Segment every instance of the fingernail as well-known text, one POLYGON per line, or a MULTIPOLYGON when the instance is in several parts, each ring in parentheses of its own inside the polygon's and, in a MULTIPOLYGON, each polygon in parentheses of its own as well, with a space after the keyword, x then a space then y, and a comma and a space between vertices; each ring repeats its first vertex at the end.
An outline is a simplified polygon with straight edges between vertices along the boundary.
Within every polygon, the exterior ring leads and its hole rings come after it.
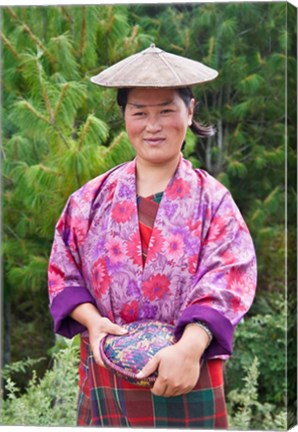
POLYGON ((144 374, 141 370, 136 376, 139 380, 140 379, 144 378, 144 374))

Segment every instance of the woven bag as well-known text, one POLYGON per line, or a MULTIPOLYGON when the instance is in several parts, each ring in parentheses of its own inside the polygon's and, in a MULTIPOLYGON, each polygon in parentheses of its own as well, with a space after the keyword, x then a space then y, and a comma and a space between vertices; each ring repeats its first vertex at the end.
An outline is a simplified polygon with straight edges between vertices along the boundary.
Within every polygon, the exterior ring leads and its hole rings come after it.
POLYGON ((111 370, 117 375, 134 384, 146 387, 151 387, 154 383, 157 377, 157 372, 146 378, 138 379, 136 376, 153 356, 160 350, 175 343, 174 326, 160 321, 145 320, 123 325, 121 326, 129 330, 127 334, 123 336, 108 335, 100 341, 100 351, 102 359, 106 367, 111 370))

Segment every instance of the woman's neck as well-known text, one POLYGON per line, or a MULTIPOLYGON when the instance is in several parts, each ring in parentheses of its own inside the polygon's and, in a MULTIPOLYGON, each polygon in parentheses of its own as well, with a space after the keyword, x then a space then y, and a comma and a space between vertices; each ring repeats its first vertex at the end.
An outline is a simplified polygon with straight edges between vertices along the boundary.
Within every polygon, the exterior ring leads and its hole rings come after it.
POLYGON ((177 168, 181 156, 178 157, 171 161, 166 164, 151 164, 143 161, 137 158, 136 161, 136 178, 137 194, 140 196, 146 197, 165 190, 169 182, 173 176, 177 168))

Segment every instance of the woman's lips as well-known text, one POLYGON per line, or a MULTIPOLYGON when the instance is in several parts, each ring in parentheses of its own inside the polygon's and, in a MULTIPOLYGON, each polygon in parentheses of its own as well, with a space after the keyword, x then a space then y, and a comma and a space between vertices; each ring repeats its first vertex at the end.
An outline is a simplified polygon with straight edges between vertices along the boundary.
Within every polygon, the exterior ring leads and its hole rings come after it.
POLYGON ((162 144, 165 140, 165 138, 160 137, 157 137, 153 138, 145 138, 144 141, 150 145, 156 146, 157 145, 162 144))

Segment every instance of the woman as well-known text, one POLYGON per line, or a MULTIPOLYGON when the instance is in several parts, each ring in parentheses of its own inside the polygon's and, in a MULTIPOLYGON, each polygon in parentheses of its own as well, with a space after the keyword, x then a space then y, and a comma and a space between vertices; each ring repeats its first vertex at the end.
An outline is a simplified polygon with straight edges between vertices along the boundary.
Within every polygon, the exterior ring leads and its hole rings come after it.
POLYGON ((234 329, 253 302, 256 282, 256 265, 253 244, 247 228, 238 209, 226 188, 204 171, 193 169, 191 163, 182 157, 181 151, 188 127, 203 137, 212 133, 212 128, 204 128, 193 120, 195 102, 189 86, 214 79, 217 72, 197 62, 167 53, 152 46, 148 49, 116 64, 92 79, 96 84, 119 88, 117 100, 123 112, 127 134, 136 153, 135 160, 121 165, 89 182, 71 196, 57 224, 49 266, 49 291, 56 332, 67 337, 81 333, 80 391, 78 405, 78 425, 171 427, 227 428, 227 419, 223 382, 223 362, 232 352, 232 338, 234 329), (106 334, 125 335, 123 324, 144 319, 154 319, 174 324, 177 343, 160 351, 139 373, 139 377, 146 377, 158 369, 158 377, 152 389, 144 388, 131 384, 116 376, 104 367, 99 352, 99 343, 106 334))

